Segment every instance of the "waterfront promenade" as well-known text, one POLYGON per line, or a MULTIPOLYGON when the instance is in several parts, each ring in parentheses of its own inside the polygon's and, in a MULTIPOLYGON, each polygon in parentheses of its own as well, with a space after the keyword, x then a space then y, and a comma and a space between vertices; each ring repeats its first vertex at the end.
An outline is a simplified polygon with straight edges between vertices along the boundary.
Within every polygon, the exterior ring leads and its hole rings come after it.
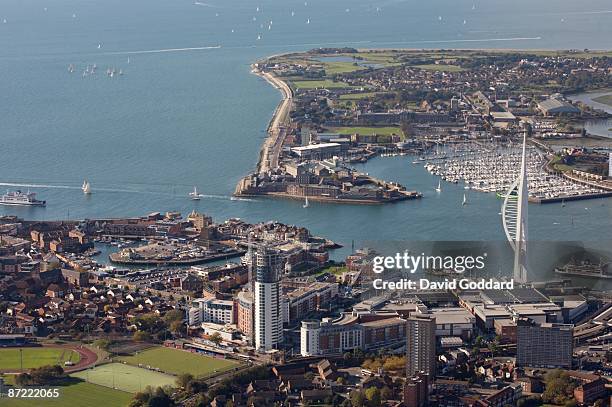
POLYGON ((283 143, 286 136, 286 128, 288 121, 293 98, 293 93, 290 87, 283 81, 271 74, 260 70, 254 66, 253 73, 263 78, 282 93, 283 98, 276 109, 267 130, 268 136, 261 147, 260 158, 257 167, 257 173, 262 174, 278 167, 279 158, 283 143))

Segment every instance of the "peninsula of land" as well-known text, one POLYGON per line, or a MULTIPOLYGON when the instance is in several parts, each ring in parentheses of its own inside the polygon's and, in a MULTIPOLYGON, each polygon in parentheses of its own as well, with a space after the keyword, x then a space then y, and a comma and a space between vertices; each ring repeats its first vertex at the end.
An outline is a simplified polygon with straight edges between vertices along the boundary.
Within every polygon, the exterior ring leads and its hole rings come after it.
POLYGON ((263 196, 304 200, 305 207, 312 201, 357 204, 379 204, 423 197, 422 193, 393 182, 379 179, 350 167, 376 156, 412 155, 415 163, 422 163, 429 172, 440 177, 440 182, 465 183, 465 188, 504 194, 516 177, 512 162, 515 158, 517 142, 525 131, 535 152, 530 156, 534 174, 529 200, 540 203, 610 196, 612 189, 605 150, 612 140, 588 134, 584 127, 586 120, 607 120, 610 114, 569 98, 571 94, 598 89, 612 89, 612 52, 597 51, 437 50, 362 50, 350 48, 321 48, 306 52, 277 55, 254 64, 251 71, 279 89, 283 96, 267 129, 268 136, 261 149, 256 171, 240 180, 235 191, 235 196, 263 196), (597 140, 597 147, 589 147, 589 140, 597 140))

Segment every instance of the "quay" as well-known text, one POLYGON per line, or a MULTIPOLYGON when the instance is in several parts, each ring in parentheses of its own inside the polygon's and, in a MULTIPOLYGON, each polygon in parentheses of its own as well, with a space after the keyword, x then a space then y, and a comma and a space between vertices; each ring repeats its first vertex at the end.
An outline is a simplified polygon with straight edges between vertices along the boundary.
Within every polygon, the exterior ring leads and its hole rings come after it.
POLYGON ((213 262, 219 260, 224 260, 239 257, 247 252, 243 250, 236 250, 228 253, 217 254, 199 258, 187 259, 156 259, 152 258, 144 259, 131 259, 123 257, 118 253, 110 253, 109 258, 113 263, 125 265, 157 265, 180 266, 188 266, 213 262))
POLYGON ((303 201, 306 197, 311 201, 316 202, 345 204, 368 205, 378 205, 388 203, 422 198, 422 194, 415 191, 403 191, 397 196, 382 199, 368 198, 361 198, 357 199, 353 198, 346 198, 338 197, 338 198, 322 196, 307 196, 297 195, 280 192, 270 192, 263 194, 246 194, 240 195, 246 197, 264 197, 266 196, 275 198, 279 198, 303 201))
POLYGON ((573 201, 595 199, 612 197, 612 191, 608 191, 610 192, 605 192, 579 195, 561 196, 549 198, 533 197, 529 197, 529 202, 539 204, 557 203, 565 201, 573 201))

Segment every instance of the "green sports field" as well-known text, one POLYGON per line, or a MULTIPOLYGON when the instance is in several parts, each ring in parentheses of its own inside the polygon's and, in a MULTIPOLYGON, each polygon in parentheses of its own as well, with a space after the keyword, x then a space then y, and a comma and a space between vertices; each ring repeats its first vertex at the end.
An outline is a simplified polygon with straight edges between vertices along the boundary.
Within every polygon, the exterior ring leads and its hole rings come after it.
POLYGON ((1 407, 29 407, 33 406, 50 407, 62 407, 66 406, 79 407, 103 406, 108 407, 124 407, 128 405, 132 397, 132 394, 84 382, 76 383, 58 387, 60 396, 56 399, 15 399, 1 398, 0 403, 1 407))
POLYGON ((335 82, 331 80, 326 79, 324 80, 308 80, 292 81, 293 88, 299 89, 332 88, 350 88, 351 86, 346 83, 342 82, 335 82))
POLYGON ((157 387, 168 385, 174 385, 176 379, 174 376, 120 363, 110 363, 70 375, 88 382, 105 387, 131 393, 135 393, 145 389, 146 386, 157 387))
POLYGON ((22 366, 21 361, 23 361, 23 369, 28 369, 35 368, 47 365, 59 365, 64 366, 64 362, 69 361, 76 363, 80 360, 80 355, 76 352, 68 349, 39 347, 25 347, 23 348, 10 348, 0 349, 0 370, 7 371, 18 371, 22 366))
POLYGON ((139 365, 155 367, 164 372, 176 375, 185 373, 189 373, 196 377, 201 376, 206 376, 219 372, 236 367, 238 363, 232 360, 218 359, 198 354, 170 348, 160 347, 156 347, 138 353, 132 356, 125 356, 118 359, 129 364, 137 366, 139 365))

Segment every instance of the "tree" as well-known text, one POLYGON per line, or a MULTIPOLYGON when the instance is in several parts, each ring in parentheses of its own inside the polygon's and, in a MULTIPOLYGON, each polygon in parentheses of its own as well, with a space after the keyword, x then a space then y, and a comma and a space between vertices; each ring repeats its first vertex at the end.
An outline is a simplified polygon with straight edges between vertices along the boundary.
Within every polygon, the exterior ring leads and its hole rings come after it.
POLYGON ((148 407, 169 407, 174 406, 174 402, 166 392, 160 387, 158 387, 149 399, 148 403, 148 407))
POLYGON ((188 373, 183 373, 177 377, 176 382, 177 386, 181 388, 187 388, 190 382, 194 379, 193 375, 192 375, 188 373))
POLYGON ((182 332, 183 328, 183 321, 181 320, 177 320, 170 322, 169 328, 172 333, 176 335, 180 334, 182 332))
POLYGON ((556 369, 548 373, 545 379, 545 384, 546 388, 541 398, 547 403, 562 404, 572 399, 574 390, 576 386, 575 382, 572 380, 566 372, 559 369, 556 369))
POLYGON ((42 366, 38 368, 31 369, 29 373, 22 373, 16 377, 15 381, 18 386, 37 385, 45 385, 50 384, 64 378, 64 371, 62 367, 58 365, 49 365, 45 366, 42 366))
POLYGON ((491 357, 494 357, 494 353, 495 354, 498 352, 499 348, 499 343, 496 337, 493 341, 488 344, 488 347, 491 353, 491 357))
POLYGON ((364 405, 366 400, 364 395, 360 390, 355 390, 350 393, 350 401, 352 406, 355 407, 363 407, 364 405))
POLYGON ((139 342, 146 342, 151 340, 151 336, 148 332, 139 330, 135 332, 133 337, 134 341, 139 342))
POLYGON ((218 347, 223 340, 220 334, 221 333, 215 332, 209 338, 209 340, 215 344, 218 347))
POLYGON ((365 395, 366 399, 370 402, 368 404, 373 407, 379 406, 381 403, 381 393, 380 391, 377 387, 373 386, 365 390, 365 395))
POLYGON ((94 340, 93 345, 100 349, 104 350, 108 350, 108 349, 112 343, 112 341, 108 339, 99 339, 95 341, 94 340))
POLYGON ((173 321, 182 321, 184 318, 184 312, 178 309, 174 309, 169 311, 164 315, 164 318, 163 318, 165 322, 169 323, 173 321))
POLYGON ((380 391, 380 396, 381 400, 390 400, 394 398, 393 391, 387 386, 383 386, 380 391))
POLYGON ((18 374, 15 378, 15 384, 19 387, 23 387, 32 384, 32 377, 27 373, 20 373, 22 374, 18 374))

